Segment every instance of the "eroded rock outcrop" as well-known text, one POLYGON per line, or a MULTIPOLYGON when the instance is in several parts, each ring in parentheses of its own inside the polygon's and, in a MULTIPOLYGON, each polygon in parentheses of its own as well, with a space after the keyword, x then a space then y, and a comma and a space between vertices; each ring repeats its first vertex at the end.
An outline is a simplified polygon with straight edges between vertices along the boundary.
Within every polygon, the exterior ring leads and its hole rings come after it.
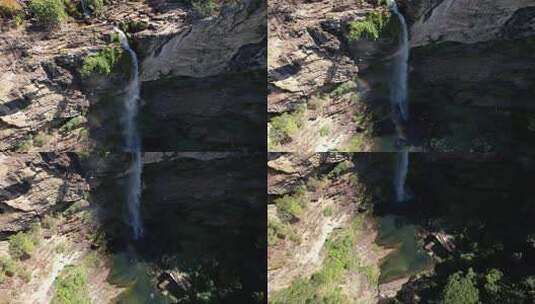
POLYGON ((266 30, 265 24, 266 12, 266 3, 261 0, 248 0, 233 6, 223 7, 220 15, 195 22, 164 27, 155 31, 147 31, 137 34, 135 39, 140 41, 143 45, 144 52, 147 56, 143 61, 141 67, 141 80, 146 81, 159 79, 164 76, 206 77, 234 71, 257 69, 265 68, 265 50, 266 30))
POLYGON ((471 43, 482 42, 491 40, 520 38, 530 36, 535 33, 535 2, 531 0, 442 0, 434 1, 408 0, 404 2, 409 6, 408 11, 411 18, 415 21, 411 28, 411 46, 420 46, 428 44, 448 41, 452 42, 471 43))
POLYGON ((303 102, 327 86, 345 82, 357 75, 358 69, 344 44, 343 31, 343 26, 345 22, 365 16, 368 10, 358 6, 352 1, 330 1, 289 3, 285 1, 274 1, 270 3, 268 17, 269 36, 268 43, 268 76, 270 92, 268 98, 268 111, 275 113, 284 112, 294 108, 296 104, 303 102))
POLYGON ((352 155, 345 153, 316 153, 307 155, 303 155, 290 153, 272 153, 271 156, 272 159, 268 161, 268 194, 273 195, 282 195, 290 192, 306 177, 320 169, 320 166, 325 165, 332 165, 350 159, 352 155))
POLYGON ((9 233, 27 229, 30 223, 42 217, 49 212, 63 210, 75 202, 84 202, 90 187, 81 174, 76 155, 72 154, 40 153, 16 153, 14 154, 0 154, 0 232, 9 233))

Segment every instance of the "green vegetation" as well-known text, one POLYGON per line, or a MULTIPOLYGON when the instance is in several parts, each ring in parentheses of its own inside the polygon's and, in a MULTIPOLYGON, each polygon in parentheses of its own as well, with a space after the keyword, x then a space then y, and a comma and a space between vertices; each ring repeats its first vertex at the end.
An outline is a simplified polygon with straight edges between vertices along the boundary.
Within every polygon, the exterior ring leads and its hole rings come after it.
POLYGON ((0 16, 7 17, 15 16, 14 15, 23 11, 23 9, 19 2, 15 0, 0 0, 0 16))
POLYGON ((287 239, 298 242, 299 238, 294 232, 289 224, 280 222, 278 219, 271 217, 268 220, 268 245, 275 245, 281 240, 287 239))
POLYGON ((104 75, 109 75, 114 67, 122 57, 123 51, 119 46, 115 45, 111 46, 106 47, 96 54, 85 57, 83 64, 80 70, 80 74, 85 77, 89 76, 94 73, 98 73, 104 75))
POLYGON ((380 36, 382 32, 387 24, 390 18, 390 13, 386 11, 382 10, 379 10, 368 13, 363 20, 357 20, 353 21, 348 24, 348 31, 347 36, 350 41, 355 40, 363 39, 364 38, 373 40, 377 40, 380 36))
POLYGON ((60 127, 59 131, 63 133, 67 133, 71 131, 80 127, 85 121, 84 117, 82 116, 77 116, 70 119, 64 124, 60 127))
POLYGON ((442 300, 443 304, 479 304, 479 292, 476 286, 475 279, 476 275, 471 268, 469 271, 464 276, 462 272, 453 273, 449 278, 446 286, 443 292, 443 298, 442 300))
POLYGON ((39 225, 33 225, 31 229, 27 232, 19 232, 13 236, 9 237, 9 252, 11 256, 16 259, 25 259, 30 257, 34 251, 37 245, 39 245, 41 236, 40 227, 39 225))
POLYGON ((89 296, 87 282, 87 269, 81 265, 79 266, 67 266, 54 283, 55 293, 51 303, 54 304, 87 304, 91 303, 89 296))
POLYGON ((55 27, 61 24, 67 17, 63 0, 31 0, 28 6, 31 12, 36 18, 38 23, 46 27, 55 27))
POLYGON ((325 217, 329 217, 333 215, 333 212, 332 207, 329 206, 329 207, 324 208, 323 210, 323 214, 325 217))
POLYGON ((354 164, 349 160, 344 160, 336 165, 329 173, 329 176, 333 177, 331 176, 337 177, 341 175, 346 172, 354 166, 354 164))
POLYGON ((303 123, 304 115, 306 110, 303 106, 298 109, 291 114, 287 113, 283 113, 282 115, 272 118, 270 124, 270 138, 272 143, 278 144, 290 141, 292 136, 296 134, 303 123))
POLYGON ((293 194, 295 195, 284 195, 283 197, 279 198, 274 201, 276 205, 279 216, 282 220, 287 221, 298 220, 303 213, 304 212, 305 202, 304 198, 300 195, 293 194))
POLYGON ((90 9, 93 15, 97 17, 99 17, 103 15, 105 5, 104 0, 88 0, 86 1, 88 9, 90 9))
POLYGON ((329 135, 330 131, 329 126, 327 125, 325 125, 321 127, 319 131, 321 137, 324 137, 329 135))
POLYGON ((316 192, 317 191, 321 191, 327 186, 328 182, 329 181, 325 178, 320 179, 316 177, 312 177, 308 179, 306 185, 308 190, 316 192))
POLYGON ((191 3, 192 7, 200 16, 205 17, 213 15, 216 11, 217 9, 217 5, 215 1, 213 0, 192 0, 191 3))
POLYGON ((12 277, 16 275, 24 281, 28 283, 31 279, 31 272, 26 269, 21 263, 14 260, 7 256, 0 256, 0 285, 6 277, 12 277))
POLYGON ((351 92, 355 92, 357 88, 357 85, 355 81, 351 80, 340 84, 329 94, 334 97, 338 97, 346 94, 351 92))
POLYGON ((51 215, 45 215, 41 221, 41 225, 44 229, 48 229, 54 231, 58 230, 57 229, 58 223, 58 218, 55 217, 51 215))
POLYGON ((49 139, 49 135, 45 133, 38 133, 33 139, 33 144, 37 147, 41 147, 47 143, 49 139))
POLYGON ((30 150, 33 146, 33 136, 31 135, 27 135, 25 139, 24 139, 15 145, 14 149, 17 152, 26 152, 30 150))
POLYGON ((360 133, 355 135, 354 135, 345 143, 337 150, 343 151, 350 152, 356 152, 364 150, 365 144, 364 135, 360 133))
POLYGON ((327 101, 326 99, 321 97, 322 96, 313 96, 307 103, 307 108, 311 110, 321 110, 327 101))
POLYGON ((122 21, 119 23, 119 27, 123 32, 127 32, 131 33, 138 32, 144 30, 148 28, 148 23, 144 21, 140 20, 129 20, 127 21, 122 21))
POLYGON ((326 242, 324 247, 325 257, 321 270, 312 275, 309 279, 300 278, 294 281, 289 288, 279 291, 272 296, 270 303, 274 304, 285 303, 331 303, 342 304, 351 303, 350 299, 344 294, 339 286, 343 283, 344 277, 347 273, 356 272, 367 273, 372 277, 377 277, 378 271, 376 268, 360 265, 361 263, 354 251, 356 244, 358 232, 362 223, 361 218, 356 218, 350 227, 334 233, 326 242))
POLYGON ((0 273, 6 275, 10 277, 15 275, 17 273, 18 267, 16 261, 7 256, 0 256, 0 273))
POLYGON ((15 26, 15 27, 19 26, 23 23, 24 19, 24 11, 22 7, 18 1, 14 0, 0 0, 0 19, 4 19, 7 20, 11 19, 11 25, 15 26))

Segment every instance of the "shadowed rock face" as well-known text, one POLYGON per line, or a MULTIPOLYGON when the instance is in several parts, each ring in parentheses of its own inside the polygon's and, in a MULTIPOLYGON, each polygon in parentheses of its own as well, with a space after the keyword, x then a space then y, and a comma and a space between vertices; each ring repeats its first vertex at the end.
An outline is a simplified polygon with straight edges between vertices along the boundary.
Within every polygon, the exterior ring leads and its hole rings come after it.
POLYGON ((411 29, 411 69, 409 85, 410 101, 412 105, 412 123, 422 130, 419 141, 426 151, 474 151, 479 152, 516 150, 523 150, 531 146, 529 126, 533 115, 532 88, 535 84, 533 53, 535 49, 535 4, 531 1, 403 1, 405 11, 414 20, 411 29))
POLYGON ((31 223, 52 211, 63 210, 75 202, 84 201, 89 191, 89 185, 82 176, 76 155, 69 153, 58 154, 54 153, 16 153, 14 154, 0 154, 0 233, 11 233, 28 228, 31 223))
MULTIPOLYGON (((256 303, 254 294, 264 292, 266 259, 265 253, 266 205, 265 201, 266 185, 265 160, 263 153, 255 154, 237 153, 169 152, 143 153, 143 190, 141 200, 141 214, 145 231, 144 237, 133 244, 128 241, 131 233, 124 214, 124 197, 125 175, 117 168, 128 168, 128 155, 111 153, 107 158, 107 168, 95 173, 101 181, 92 196, 102 205, 102 226, 108 237, 108 247, 113 252, 124 252, 128 246, 135 246, 140 262, 146 262, 157 271, 157 276, 163 272, 180 272, 195 281, 196 276, 202 275, 201 281, 185 289, 167 290, 174 296, 180 299, 190 297, 196 293, 206 291, 218 294, 222 303, 256 303), (207 282, 214 282, 215 286, 206 290, 207 282)), ((188 303, 196 302, 191 297, 188 303)))
POLYGON ((227 151, 246 150, 264 151, 266 143, 265 133, 265 106, 266 90, 265 73, 241 73, 200 79, 190 78, 177 78, 149 82, 145 82, 142 88, 143 107, 140 112, 140 116, 143 151, 227 151))

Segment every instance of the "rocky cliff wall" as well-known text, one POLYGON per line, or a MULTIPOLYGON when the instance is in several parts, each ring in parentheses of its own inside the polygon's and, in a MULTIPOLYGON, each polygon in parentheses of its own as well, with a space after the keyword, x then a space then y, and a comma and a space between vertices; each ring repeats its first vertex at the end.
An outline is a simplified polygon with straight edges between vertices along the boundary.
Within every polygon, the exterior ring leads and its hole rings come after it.
POLYGON ((450 41, 450 42, 473 43, 493 40, 518 38, 530 36, 535 33, 535 2, 531 0, 443 0, 439 1, 433 0, 424 1, 420 0, 406 0, 401 2, 407 6, 409 15, 414 21, 411 30, 411 43, 413 47, 434 43, 450 41))
POLYGON ((0 154, 0 233, 10 233, 27 229, 31 223, 42 218, 48 213, 54 211, 63 211, 74 203, 87 204, 86 199, 89 193, 89 184, 83 177, 77 155, 71 153, 16 153, 12 154, 0 154))

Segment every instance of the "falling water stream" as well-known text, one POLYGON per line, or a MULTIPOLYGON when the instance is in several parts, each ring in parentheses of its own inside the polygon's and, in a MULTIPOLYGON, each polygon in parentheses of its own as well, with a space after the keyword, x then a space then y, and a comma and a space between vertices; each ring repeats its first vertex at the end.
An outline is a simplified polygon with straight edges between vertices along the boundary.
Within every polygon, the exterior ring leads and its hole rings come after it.
MULTIPOLYGON (((390 96, 393 112, 394 122, 398 125, 397 129, 400 130, 399 125, 409 119, 407 91, 408 75, 409 44, 408 29, 406 21, 404 17, 399 11, 397 4, 394 0, 389 0, 388 3, 391 10, 399 19, 401 25, 399 50, 393 60, 393 72, 390 84, 390 96)), ((394 180, 396 199, 399 203, 408 199, 405 186, 406 178, 408 172, 409 156, 408 148, 403 146, 397 157, 394 180)), ((400 133, 398 137, 402 137, 400 133)))
POLYGON ((394 182, 394 186, 396 198, 396 202, 402 202, 407 200, 410 198, 407 193, 405 184, 408 171, 409 157, 409 153, 407 149, 403 149, 405 150, 398 152, 396 159, 396 164, 394 182))
POLYGON ((89 17, 90 15, 90 14, 87 9, 87 7, 86 0, 82 0, 80 1, 81 5, 84 15, 84 17, 89 17))
POLYGON ((131 79, 126 88, 126 92, 124 104, 125 108, 123 119, 124 130, 125 134, 125 151, 132 153, 132 163, 127 176, 127 202, 129 219, 133 235, 133 239, 138 239, 143 236, 143 226, 140 213, 141 184, 141 179, 143 166, 142 161, 140 139, 136 123, 136 118, 138 111, 138 106, 140 90, 139 75, 139 67, 136 53, 132 50, 124 33, 118 29, 114 29, 117 31, 122 48, 130 54, 132 67, 131 68, 131 79))
POLYGON ((399 119, 406 122, 409 118, 407 94, 408 72, 409 46, 408 28, 404 16, 399 12, 397 4, 394 0, 389 0, 389 6, 393 13, 399 18, 401 26, 399 50, 394 58, 393 65, 393 74, 391 78, 390 98, 395 112, 399 112, 399 119))

